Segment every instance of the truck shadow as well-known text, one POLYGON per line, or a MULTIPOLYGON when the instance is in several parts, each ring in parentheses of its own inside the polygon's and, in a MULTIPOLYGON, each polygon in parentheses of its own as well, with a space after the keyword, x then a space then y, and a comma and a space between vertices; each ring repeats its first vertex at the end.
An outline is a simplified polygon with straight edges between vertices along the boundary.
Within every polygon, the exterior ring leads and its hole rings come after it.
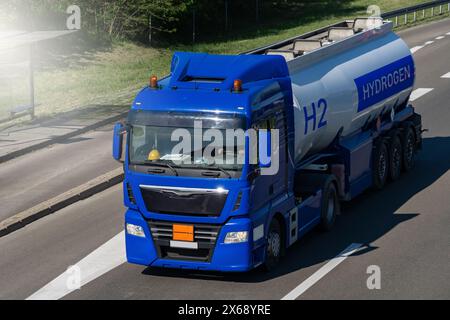
POLYGON ((395 213, 399 208, 415 195, 432 184, 450 169, 450 137, 434 137, 423 139, 423 150, 419 153, 415 169, 403 175, 398 181, 389 183, 382 191, 368 191, 350 202, 343 204, 341 214, 337 219, 335 227, 331 232, 325 233, 316 230, 309 233, 297 243, 288 249, 286 255, 277 268, 271 272, 264 272, 259 269, 243 274, 229 274, 221 273, 180 271, 148 268, 144 270, 142 274, 211 280, 212 276, 216 280, 247 283, 262 282, 294 272, 300 269, 319 265, 334 257, 352 243, 359 243, 364 245, 364 249, 358 251, 355 255, 362 255, 378 248, 371 245, 372 243, 402 223, 406 222, 418 216, 421 212, 411 213, 395 213))

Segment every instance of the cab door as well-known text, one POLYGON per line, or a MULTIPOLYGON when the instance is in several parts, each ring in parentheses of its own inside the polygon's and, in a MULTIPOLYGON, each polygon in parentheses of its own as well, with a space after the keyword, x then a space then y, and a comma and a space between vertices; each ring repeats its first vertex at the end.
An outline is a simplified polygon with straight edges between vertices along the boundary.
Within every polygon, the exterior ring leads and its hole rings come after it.
MULTIPOLYGON (((251 204, 252 210, 257 210, 262 207, 287 190, 287 168, 286 164, 287 158, 287 147, 286 122, 282 110, 279 110, 255 122, 252 127, 256 132, 256 136, 259 136, 259 131, 263 129, 266 130, 272 130, 276 129, 278 131, 279 141, 277 144, 278 149, 276 157, 278 164, 278 169, 274 175, 265 175, 261 174, 261 167, 257 164, 252 165, 252 169, 250 173, 251 187, 251 204)), ((275 155, 270 153, 271 161, 275 161, 275 155)), ((259 143, 258 145, 258 164, 259 162, 259 143)))

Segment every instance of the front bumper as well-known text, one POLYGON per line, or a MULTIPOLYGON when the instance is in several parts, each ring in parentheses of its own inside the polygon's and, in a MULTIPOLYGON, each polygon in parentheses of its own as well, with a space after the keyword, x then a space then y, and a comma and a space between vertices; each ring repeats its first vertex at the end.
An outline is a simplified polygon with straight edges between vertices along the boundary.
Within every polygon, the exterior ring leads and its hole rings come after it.
POLYGON ((230 272, 247 271, 253 268, 260 263, 255 257, 260 257, 259 252, 254 252, 253 248, 252 225, 251 220, 247 218, 234 218, 229 220, 225 225, 221 226, 214 248, 212 249, 210 258, 206 261, 190 261, 185 259, 161 258, 161 251, 154 241, 148 223, 137 210, 128 209, 125 215, 125 223, 129 223, 141 226, 145 232, 145 238, 131 235, 126 233, 126 250, 128 262, 147 266, 158 267, 183 269, 225 271, 230 272), (224 240, 226 233, 234 231, 249 231, 249 236, 247 242, 235 244, 224 244, 224 240))

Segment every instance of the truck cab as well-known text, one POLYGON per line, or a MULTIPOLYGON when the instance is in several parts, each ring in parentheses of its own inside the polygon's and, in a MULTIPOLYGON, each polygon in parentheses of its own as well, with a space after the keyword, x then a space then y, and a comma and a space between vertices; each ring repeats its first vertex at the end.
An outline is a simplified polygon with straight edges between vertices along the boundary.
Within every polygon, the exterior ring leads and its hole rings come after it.
POLYGON ((160 80, 152 78, 148 87, 143 88, 134 101, 125 124, 117 124, 115 128, 113 154, 116 159, 123 158, 125 177, 123 183, 124 203, 127 208, 125 219, 127 258, 129 262, 149 266, 189 269, 231 271, 247 271, 267 261, 269 266, 277 262, 285 247, 291 242, 289 230, 289 210, 296 206, 291 177, 294 173, 293 144, 292 87, 286 62, 281 56, 247 55, 225 56, 188 53, 174 53, 170 76, 160 80), (271 165, 275 155, 277 159, 277 169, 269 174, 264 174, 271 165), (272 135, 276 128, 278 148, 271 148, 272 135), (262 163, 263 151, 267 151, 268 160, 262 163), (250 154, 257 152, 256 161, 252 161, 250 154))

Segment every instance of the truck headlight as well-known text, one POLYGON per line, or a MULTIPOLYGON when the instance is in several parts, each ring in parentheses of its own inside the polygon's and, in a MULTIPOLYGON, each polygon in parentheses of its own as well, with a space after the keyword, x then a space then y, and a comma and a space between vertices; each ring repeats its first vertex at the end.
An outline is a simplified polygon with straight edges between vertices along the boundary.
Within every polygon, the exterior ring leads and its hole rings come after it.
POLYGON ((238 232, 228 232, 226 235, 224 242, 225 244, 238 243, 247 242, 248 240, 248 231, 240 231, 238 232))
POLYGON ((141 226, 128 223, 126 225, 126 229, 128 234, 133 235, 138 237, 142 237, 145 238, 145 234, 144 230, 141 226))

